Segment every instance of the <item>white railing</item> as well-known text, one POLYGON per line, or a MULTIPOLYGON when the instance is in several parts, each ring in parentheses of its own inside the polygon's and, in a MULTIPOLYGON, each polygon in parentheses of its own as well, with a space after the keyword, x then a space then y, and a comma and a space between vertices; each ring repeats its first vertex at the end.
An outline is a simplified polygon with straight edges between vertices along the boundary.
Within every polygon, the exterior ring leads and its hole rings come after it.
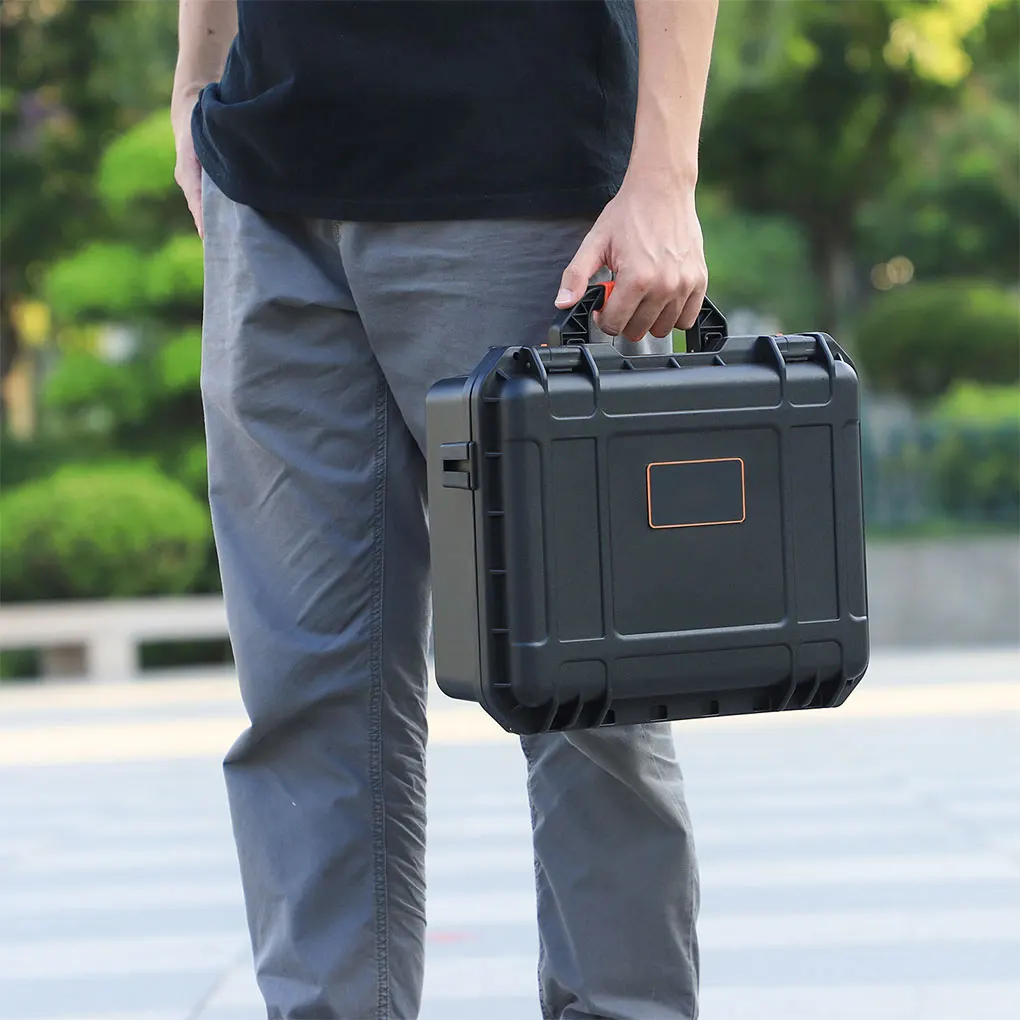
MULTIPOLYGON (((871 636, 874 647, 932 647, 956 645, 1002 645, 1014 647, 1020 642, 1020 557, 1015 537, 999 536, 987 538, 870 543, 868 557, 871 636)), ((0 649, 36 649, 41 653, 43 677, 81 676, 99 680, 132 678, 139 674, 139 646, 145 642, 214 639, 227 637, 225 613, 220 596, 187 596, 118 601, 62 602, 0 605, 0 649)))
POLYGON ((121 680, 137 676, 140 670, 139 646, 145 642, 195 640, 225 638, 227 633, 223 602, 219 596, 189 596, 146 599, 31 603, 0 606, 0 650, 19 649, 39 649, 44 657, 43 675, 84 676, 90 679, 121 680))

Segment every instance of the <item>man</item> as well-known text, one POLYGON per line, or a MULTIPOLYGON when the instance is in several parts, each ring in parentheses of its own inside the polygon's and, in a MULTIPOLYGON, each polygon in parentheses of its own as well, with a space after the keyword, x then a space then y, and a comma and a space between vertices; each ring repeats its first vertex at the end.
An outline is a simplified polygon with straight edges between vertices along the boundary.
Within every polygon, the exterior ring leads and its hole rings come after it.
MULTIPOLYGON (((181 0, 179 57, 172 106, 178 153, 176 174, 206 245, 203 384, 212 511, 232 640, 250 727, 229 752, 225 769, 258 978, 271 1020, 414 1020, 419 1008, 423 971, 426 653, 430 603, 423 450, 425 393, 434 380, 470 371, 488 347, 542 338, 555 311, 578 300, 590 279, 612 271, 617 282, 598 324, 623 344, 693 323, 706 289, 706 270, 694 199, 698 137, 715 16, 715 0, 608 2, 332 2, 181 0)), ((526 738, 541 943, 540 992, 543 1017, 689 1020, 697 1015, 697 876, 691 829, 669 727, 662 724, 526 738)))

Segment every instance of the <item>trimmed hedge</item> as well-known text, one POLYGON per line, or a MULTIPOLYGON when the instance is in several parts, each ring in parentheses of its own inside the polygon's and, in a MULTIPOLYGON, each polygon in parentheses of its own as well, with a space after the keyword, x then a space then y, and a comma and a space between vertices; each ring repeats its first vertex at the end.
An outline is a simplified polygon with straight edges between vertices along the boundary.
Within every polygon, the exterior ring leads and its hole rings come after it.
POLYGON ((877 389, 895 391, 924 401, 940 396, 957 380, 1009 386, 1020 381, 1020 297, 1000 287, 984 282, 947 281, 911 284, 878 297, 858 323, 854 356, 869 382, 877 389))
POLYGON ((184 593, 192 586, 205 567, 211 534, 207 510, 183 486, 150 468, 130 466, 77 466, 64 468, 47 478, 27 483, 0 496, 0 560, 2 564, 2 597, 5 602, 50 599, 130 597, 184 593))
POLYGON ((936 406, 931 419, 938 425, 941 438, 935 448, 934 478, 940 504, 949 517, 967 521, 1017 523, 1020 518, 1020 386, 987 387, 974 384, 958 384, 936 406))

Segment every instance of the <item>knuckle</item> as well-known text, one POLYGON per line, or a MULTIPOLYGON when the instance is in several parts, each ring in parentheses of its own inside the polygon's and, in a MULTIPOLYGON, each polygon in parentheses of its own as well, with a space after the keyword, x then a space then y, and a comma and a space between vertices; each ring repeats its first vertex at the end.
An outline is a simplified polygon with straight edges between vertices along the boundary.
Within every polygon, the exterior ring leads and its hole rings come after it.
POLYGON ((663 279, 657 291, 659 297, 665 302, 672 302, 681 290, 683 285, 680 276, 667 275, 663 279))
POLYGON ((665 275, 663 281, 662 289, 665 296, 672 298, 681 291, 684 285, 683 275, 677 272, 673 272, 665 275))
POLYGON ((635 291, 643 295, 648 293, 656 284, 656 278, 654 273, 648 270, 638 270, 630 274, 628 282, 631 288, 635 291))
POLYGON ((666 295, 665 284, 662 278, 658 276, 653 276, 648 281, 644 291, 644 298, 657 302, 665 301, 666 295))

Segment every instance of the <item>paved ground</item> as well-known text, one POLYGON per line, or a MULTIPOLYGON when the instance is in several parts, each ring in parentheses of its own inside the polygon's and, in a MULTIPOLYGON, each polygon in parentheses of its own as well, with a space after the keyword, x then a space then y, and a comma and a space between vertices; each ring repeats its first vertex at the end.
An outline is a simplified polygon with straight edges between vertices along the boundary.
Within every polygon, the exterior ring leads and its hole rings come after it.
MULTIPOLYGON (((1014 652, 880 657, 858 694, 841 710, 786 717, 709 721, 677 727, 703 866, 704 1020, 1002 1020, 1020 1016, 1020 658, 1014 652)), ((217 758, 243 725, 230 680, 208 678, 144 683, 0 690, 0 1020, 255 1020, 262 1015, 252 977, 217 758)), ((430 800, 430 938, 425 1020, 536 1020, 531 866, 520 751, 476 710, 434 697, 430 800)))

